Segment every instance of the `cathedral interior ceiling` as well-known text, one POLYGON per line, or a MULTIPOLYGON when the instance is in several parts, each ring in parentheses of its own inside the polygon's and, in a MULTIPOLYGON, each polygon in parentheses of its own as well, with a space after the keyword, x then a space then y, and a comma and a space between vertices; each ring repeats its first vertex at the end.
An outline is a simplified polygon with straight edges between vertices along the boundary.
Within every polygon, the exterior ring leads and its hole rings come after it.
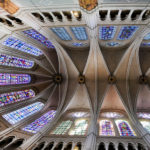
MULTIPOLYGON (((66 113, 70 118, 74 111, 85 111, 87 116, 90 114, 95 114, 99 116, 100 113, 108 112, 112 111, 117 112, 123 112, 124 115, 136 114, 138 112, 150 112, 150 103, 149 99, 150 95, 150 60, 149 62, 150 54, 149 50, 150 44, 150 34, 148 34, 150 30, 149 21, 150 14, 148 0, 126 0, 126 7, 124 7, 125 0, 113 0, 115 1, 108 0, 98 1, 99 5, 93 10, 89 12, 81 8, 77 0, 44 0, 27 0, 10 0, 20 8, 14 15, 10 17, 8 12, 1 10, 0 21, 0 54, 12 55, 23 59, 35 61, 33 67, 29 69, 17 67, 17 70, 12 64, 9 66, 0 65, 0 71, 9 74, 30 74, 31 82, 16 85, 4 83, 2 84, 6 86, 0 86, 0 94, 28 89, 33 89, 37 95, 26 102, 24 101, 8 105, 0 109, 1 114, 12 112, 16 109, 38 101, 45 104, 41 110, 41 114, 50 108, 55 109, 61 114, 66 113), (19 46, 9 42, 14 40, 19 41, 19 46), (20 45, 24 45, 31 48, 26 49, 20 45), (35 49, 34 53, 30 53, 30 49, 35 49), (119 9, 113 5, 115 4, 121 8, 119 9), (128 12, 127 8, 132 11, 128 12), (135 1, 137 5, 135 8, 135 1)), ((7 122, 2 119, 2 122, 7 122)))

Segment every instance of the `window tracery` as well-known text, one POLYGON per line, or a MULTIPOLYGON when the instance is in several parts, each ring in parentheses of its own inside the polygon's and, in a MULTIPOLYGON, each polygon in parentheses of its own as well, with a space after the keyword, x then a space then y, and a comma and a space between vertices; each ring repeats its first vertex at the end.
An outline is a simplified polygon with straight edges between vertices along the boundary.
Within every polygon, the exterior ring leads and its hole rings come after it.
POLYGON ((77 43, 72 43, 72 46, 80 47, 87 46, 87 43, 80 43, 82 42, 79 43, 75 42, 77 43))
POLYGON ((6 114, 5 114, 1 116, 11 124, 14 124, 20 121, 33 114, 41 110, 44 106, 44 104, 40 102, 35 102, 37 103, 34 103, 25 107, 22 108, 6 114))
POLYGON ((110 42, 106 43, 106 46, 116 47, 121 45, 117 42, 110 42))
POLYGON ((4 54, 0 54, 0 65, 7 66, 15 67, 24 68, 30 69, 31 68, 34 66, 34 61, 29 60, 17 57, 4 54))
POLYGON ((120 113, 116 112, 102 112, 101 115, 101 117, 112 118, 122 118, 124 115, 120 113))
POLYGON ((44 36, 34 29, 29 29, 31 30, 27 30, 23 31, 24 34, 29 37, 36 40, 44 45, 49 48, 54 48, 54 47, 50 41, 44 36))
POLYGON ((11 48, 13 48, 19 50, 23 52, 28 53, 32 55, 39 56, 43 54, 41 50, 33 46, 31 46, 31 45, 24 42, 18 39, 13 37, 10 37, 6 39, 2 44, 11 48))
POLYGON ((31 76, 27 74, 14 74, 4 73, 0 73, 0 85, 7 85, 22 84, 26 84, 31 82, 31 76))
POLYGON ((56 113, 56 111, 54 110, 52 110, 48 112, 43 115, 39 118, 37 119, 33 122, 22 129, 22 130, 33 133, 36 133, 48 123, 53 119, 56 113))
POLYGON ((35 92, 31 89, 25 89, 27 90, 13 92, 0 94, 0 107, 8 104, 14 103, 25 100, 31 98, 35 96, 35 92))

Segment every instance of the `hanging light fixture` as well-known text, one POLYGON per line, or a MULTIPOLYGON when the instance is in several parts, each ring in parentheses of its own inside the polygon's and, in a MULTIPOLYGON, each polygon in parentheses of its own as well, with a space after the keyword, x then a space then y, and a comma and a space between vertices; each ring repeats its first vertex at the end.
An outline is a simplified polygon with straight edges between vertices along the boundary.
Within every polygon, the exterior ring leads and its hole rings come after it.
POLYGON ((80 6, 89 11, 95 8, 98 4, 98 0, 79 0, 79 2, 80 6))

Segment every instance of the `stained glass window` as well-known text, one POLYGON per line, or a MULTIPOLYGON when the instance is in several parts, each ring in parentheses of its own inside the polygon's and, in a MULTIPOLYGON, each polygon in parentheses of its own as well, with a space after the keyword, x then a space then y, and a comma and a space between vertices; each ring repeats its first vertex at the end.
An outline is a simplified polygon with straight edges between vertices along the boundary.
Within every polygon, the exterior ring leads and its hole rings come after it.
POLYGON ((9 56, 11 55, 0 54, 0 65, 7 66, 17 67, 22 68, 28 68, 28 69, 33 67, 34 65, 34 61, 29 60, 20 58, 19 57, 9 56))
POLYGON ((140 122, 145 129, 150 133, 150 121, 140 121, 140 122))
POLYGON ((56 111, 52 110, 48 112, 43 115, 39 118, 37 119, 33 122, 22 129, 22 130, 33 133, 36 133, 48 123, 53 119, 56 113, 56 111))
POLYGON ((119 132, 121 136, 135 136, 136 135, 132 129, 127 121, 123 120, 116 120, 116 122, 119 132))
POLYGON ((139 118, 150 119, 150 113, 139 112, 138 114, 137 112, 137 114, 139 118))
POLYGON ((72 43, 73 46, 80 47, 87 46, 87 43, 72 43))
POLYGON ((2 115, 4 119, 6 119, 10 124, 14 124, 31 115, 39 111, 43 108, 44 104, 40 102, 35 102, 37 103, 34 103, 25 107, 22 108, 6 114, 4 115, 2 115))
POLYGON ((141 43, 141 46, 148 47, 150 46, 150 43, 141 43))
POLYGON ((150 33, 148 33, 144 38, 144 40, 150 40, 150 33))
POLYGON ((44 45, 49 48, 54 48, 54 47, 50 41, 44 36, 34 29, 29 29, 31 30, 27 30, 23 31, 24 34, 31 38, 36 40, 44 45))
POLYGON ((28 53, 32 55, 38 56, 42 55, 42 51, 39 49, 26 43, 19 40, 19 39, 12 37, 10 37, 6 39, 2 44, 9 47, 22 51, 28 53))
POLYGON ((113 39, 116 32, 117 27, 115 26, 103 26, 99 28, 99 38, 102 40, 108 40, 113 39))
POLYGON ((71 40, 72 40, 72 39, 69 34, 64 27, 54 27, 50 29, 62 40, 67 40, 65 41, 71 40))
POLYGON ((31 89, 25 89, 27 90, 13 92, 0 94, 0 107, 5 105, 17 102, 31 98, 35 96, 35 92, 31 89))
POLYGON ((74 127, 69 131, 69 135, 85 135, 87 131, 88 125, 88 121, 84 119, 78 119, 80 120, 76 120, 74 124, 74 127))
POLYGON ((110 118, 120 118, 124 116, 124 115, 117 112, 102 112, 101 115, 101 117, 110 118))
POLYGON ((120 40, 125 40, 130 39, 133 35, 138 29, 140 27, 136 26, 123 26, 120 30, 119 34, 117 39, 120 40))
POLYGON ((101 120, 100 123, 100 135, 105 136, 115 136, 115 134, 112 122, 108 120, 101 120))
POLYGON ((31 76, 27 74, 14 74, 4 73, 0 73, 0 85, 6 85, 21 84, 25 84, 30 83, 31 79, 31 76))
POLYGON ((70 128, 72 124, 72 121, 68 120, 66 121, 64 121, 58 126, 56 128, 52 133, 53 134, 59 135, 63 135, 66 134, 66 133, 70 128))
POLYGON ((85 27, 71 27, 71 31, 72 31, 77 40, 87 40, 88 38, 85 27))
POLYGON ((106 46, 110 46, 113 47, 121 45, 117 42, 110 42, 106 43, 106 46))

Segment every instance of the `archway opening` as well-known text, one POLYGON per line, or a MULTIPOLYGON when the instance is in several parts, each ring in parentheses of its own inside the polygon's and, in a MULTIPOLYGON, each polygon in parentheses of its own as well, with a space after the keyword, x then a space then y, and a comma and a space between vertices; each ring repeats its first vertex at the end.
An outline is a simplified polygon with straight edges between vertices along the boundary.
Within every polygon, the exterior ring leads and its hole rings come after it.
POLYGON ((110 143, 109 146, 108 150, 115 150, 114 144, 112 143, 110 143))
POLYGON ((105 150, 105 146, 104 143, 100 143, 98 149, 99 150, 105 150))
POLYGON ((62 142, 58 144, 54 149, 55 150, 61 150, 63 146, 63 143, 62 142))
POLYGON ((7 145, 12 142, 12 140, 16 137, 12 136, 10 137, 8 137, 1 141, 0 142, 0 148, 2 148, 6 146, 7 145))
POLYGON ((142 144, 138 143, 138 150, 147 150, 145 148, 142 144))
POLYGON ((118 148, 118 150, 125 150, 125 149, 122 143, 119 143, 118 148))
POLYGON ((34 150, 40 150, 44 147, 45 143, 46 142, 43 142, 39 144, 34 150))
POLYGON ((68 143, 66 147, 65 146, 64 150, 71 150, 72 148, 72 143, 68 143))
POLYGON ((25 139, 19 139, 17 140, 4 149, 5 150, 15 150, 20 146, 21 146, 24 140, 25 139))
POLYGON ((53 142, 49 143, 49 145, 43 150, 51 150, 53 148, 54 144, 54 142, 53 142))
POLYGON ((128 145, 128 150, 135 150, 132 144, 130 142, 128 145))

